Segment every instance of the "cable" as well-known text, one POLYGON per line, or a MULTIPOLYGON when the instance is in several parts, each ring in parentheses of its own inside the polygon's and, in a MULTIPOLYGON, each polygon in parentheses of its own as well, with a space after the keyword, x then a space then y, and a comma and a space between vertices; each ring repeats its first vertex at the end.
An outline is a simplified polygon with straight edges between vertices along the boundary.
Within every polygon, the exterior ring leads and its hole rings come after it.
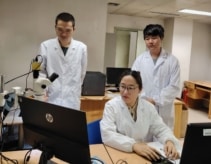
POLYGON ((11 159, 5 156, 1 153, 0 152, 1 162, 2 164, 4 160, 5 161, 8 162, 6 163, 10 162, 14 164, 18 164, 18 160, 14 159, 11 159))
POLYGON ((30 71, 30 72, 23 74, 12 79, 4 83, 5 84, 9 83, 19 78, 27 75, 33 72, 34 71, 30 71))
POLYGON ((115 163, 118 164, 128 164, 128 162, 122 159, 120 159, 115 163))
POLYGON ((103 145, 109 157, 112 162, 112 164, 115 164, 110 155, 104 143, 103 144, 103 145))
MULTIPOLYGON (((28 81, 27 83, 29 75, 29 73, 26 77, 26 81, 25 84, 26 82, 25 89, 26 91, 28 88, 28 81)), ((32 63, 33 62, 30 63, 29 72, 32 73, 33 72, 31 67, 32 63)))
MULTIPOLYGON (((128 164, 128 162, 126 160, 120 159, 115 163, 118 164, 128 164)), ((112 162, 112 164, 115 164, 110 155, 104 143, 103 144, 103 145, 109 157, 112 162)))
MULTIPOLYGON (((29 72, 23 74, 14 78, 13 78, 10 80, 4 83, 5 84, 7 84, 17 79, 27 75, 27 79, 29 75, 29 74, 33 72, 32 68, 31 67, 32 63, 34 60, 34 59, 33 59, 30 65, 30 69, 29 72)), ((41 59, 40 64, 43 62, 43 59, 41 55, 37 55, 35 58, 35 60, 39 60, 38 59, 40 56, 41 59)), ((38 66, 33 69, 38 69, 40 66, 39 64, 38 66)), ((27 83, 27 82, 26 81, 26 83, 27 83)))
POLYGON ((31 153, 33 149, 34 148, 32 148, 28 150, 24 157, 24 164, 28 164, 26 163, 29 162, 31 153))

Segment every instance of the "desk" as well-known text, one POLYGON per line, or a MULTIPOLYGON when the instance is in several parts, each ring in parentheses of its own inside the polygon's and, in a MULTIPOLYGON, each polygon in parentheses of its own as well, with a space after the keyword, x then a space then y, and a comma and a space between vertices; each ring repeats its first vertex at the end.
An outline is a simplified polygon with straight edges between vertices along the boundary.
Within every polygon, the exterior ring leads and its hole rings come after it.
POLYGON ((112 98, 117 95, 119 95, 119 93, 106 93, 105 96, 81 96, 81 110, 86 112, 87 122, 88 123, 98 119, 101 119, 102 117, 105 103, 112 98))
MULTIPOLYGON (((128 153, 120 151, 110 147, 106 146, 109 153, 114 163, 115 164, 120 159, 126 160, 128 163, 129 164, 150 164, 152 163, 148 161, 142 157, 134 153, 128 153)), ((97 144, 95 145, 90 145, 90 151, 91 157, 97 157, 104 161, 107 164, 112 164, 112 163, 103 145, 101 144, 97 144)), ((18 151, 2 152, 4 153, 2 154, 11 159, 15 159, 19 161, 18 162, 22 164, 24 159, 24 157, 27 151, 25 150, 20 150, 22 151, 18 151)), ((36 164, 38 163, 41 152, 38 150, 33 150, 31 154, 31 157, 29 162, 27 163, 30 164, 36 164)), ((57 163, 60 164, 67 164, 67 163, 58 159, 54 157, 52 160, 52 161, 57 163)), ((5 162, 4 162, 1 164, 9 164, 5 162)))
POLYGON ((121 159, 127 161, 128 164, 151 164, 151 162, 140 156, 134 153, 129 153, 123 152, 113 148, 106 146, 107 149, 114 163, 115 164, 116 164, 119 159, 121 159))
POLYGON ((174 135, 178 138, 183 138, 185 136, 186 128, 188 121, 188 110, 185 105, 184 102, 177 99, 175 99, 174 104, 175 119, 174 128, 174 135))
POLYGON ((211 82, 203 81, 185 81, 184 84, 188 91, 187 96, 188 97, 187 101, 187 105, 193 108, 195 107, 198 108, 200 104, 200 108, 201 107, 203 103, 202 101, 207 101, 209 105, 208 106, 208 118, 211 118, 211 82))
MULTIPOLYGON (((98 119, 101 119, 102 117, 105 103, 112 98, 118 95, 120 93, 113 93, 109 94, 105 94, 105 96, 82 96, 81 99, 81 110, 86 112, 87 122, 88 123, 98 119)), ((175 118, 174 133, 177 138, 185 137, 184 136, 185 134, 188 117, 188 112, 187 108, 185 108, 184 104, 182 101, 175 99, 174 103, 175 113, 175 118)))

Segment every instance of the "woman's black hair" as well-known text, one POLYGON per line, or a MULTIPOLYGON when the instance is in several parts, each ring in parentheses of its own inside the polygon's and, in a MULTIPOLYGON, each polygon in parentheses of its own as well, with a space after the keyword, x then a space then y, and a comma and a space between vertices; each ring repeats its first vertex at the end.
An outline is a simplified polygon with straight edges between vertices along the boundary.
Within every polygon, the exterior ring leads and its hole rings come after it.
POLYGON ((134 78, 138 85, 140 90, 142 90, 142 81, 141 76, 139 71, 130 70, 132 71, 126 70, 128 71, 124 71, 120 77, 119 82, 121 82, 122 78, 128 75, 130 75, 134 78))

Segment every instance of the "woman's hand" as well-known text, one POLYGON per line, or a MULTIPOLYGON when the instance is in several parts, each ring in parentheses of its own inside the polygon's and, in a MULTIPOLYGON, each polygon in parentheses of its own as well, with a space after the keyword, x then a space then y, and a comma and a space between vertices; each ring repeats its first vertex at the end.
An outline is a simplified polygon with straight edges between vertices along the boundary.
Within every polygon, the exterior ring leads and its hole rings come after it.
POLYGON ((140 155, 146 158, 151 161, 158 161, 156 160, 160 159, 160 155, 159 157, 160 154, 157 150, 149 146, 145 143, 135 143, 133 146, 133 151, 139 155, 140 155))
POLYGON ((164 146, 164 151, 166 155, 166 157, 170 159, 175 160, 179 158, 179 154, 173 142, 168 140, 168 142, 167 140, 164 146))

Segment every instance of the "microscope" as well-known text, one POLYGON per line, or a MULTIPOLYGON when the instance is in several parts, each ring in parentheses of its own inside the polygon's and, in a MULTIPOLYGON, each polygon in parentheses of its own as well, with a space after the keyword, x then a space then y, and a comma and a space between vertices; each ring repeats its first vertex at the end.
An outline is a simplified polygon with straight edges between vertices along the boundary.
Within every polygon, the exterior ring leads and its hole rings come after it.
POLYGON ((59 75, 55 73, 54 73, 48 77, 47 78, 43 77, 39 77, 39 73, 42 61, 41 63, 38 59, 39 56, 38 56, 33 60, 32 64, 33 78, 33 86, 32 97, 38 100, 45 101, 46 96, 45 93, 47 87, 52 84, 52 83, 55 79, 59 77, 59 75))
POLYGON ((35 78, 33 82, 33 97, 38 100, 44 101, 45 99, 45 91, 48 86, 51 85, 52 82, 57 78, 58 78, 58 74, 54 73, 49 77, 47 78, 41 77, 35 78))

